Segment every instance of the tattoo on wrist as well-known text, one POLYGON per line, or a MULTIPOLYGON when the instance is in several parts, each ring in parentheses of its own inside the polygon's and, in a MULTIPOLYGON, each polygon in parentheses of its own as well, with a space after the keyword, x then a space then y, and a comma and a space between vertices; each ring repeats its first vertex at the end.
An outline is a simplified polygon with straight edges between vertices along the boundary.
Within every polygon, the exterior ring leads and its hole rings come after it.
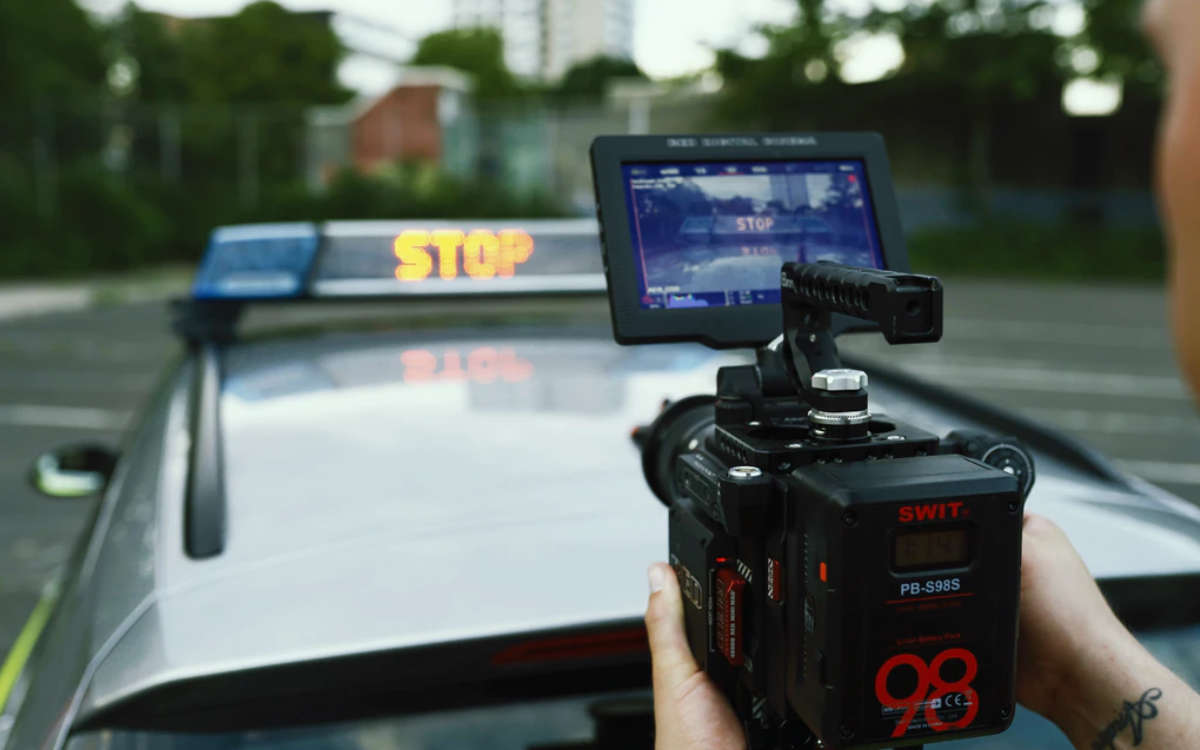
POLYGON ((1162 697, 1162 690, 1158 688, 1149 688, 1134 704, 1125 700, 1113 721, 1102 730, 1092 744, 1092 750, 1116 750, 1116 737, 1127 728, 1131 729, 1133 746, 1139 746, 1143 737, 1143 723, 1158 716, 1158 709, 1154 702, 1162 697))

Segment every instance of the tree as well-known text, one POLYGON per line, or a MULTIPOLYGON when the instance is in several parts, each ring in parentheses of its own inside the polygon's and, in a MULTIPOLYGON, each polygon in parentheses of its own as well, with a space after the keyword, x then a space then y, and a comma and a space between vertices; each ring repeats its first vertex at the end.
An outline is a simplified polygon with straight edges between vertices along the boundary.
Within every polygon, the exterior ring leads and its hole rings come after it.
POLYGON ((1162 70, 1138 22, 1143 0, 1085 0, 1084 5, 1087 12, 1087 23, 1083 36, 1085 42, 1097 51, 1099 58, 1098 74, 1117 76, 1138 93, 1148 94, 1157 98, 1160 93, 1163 80, 1162 70))
POLYGON ((179 19, 142 10, 132 3, 128 4, 111 31, 122 55, 136 63, 135 97, 142 102, 186 102, 202 104, 311 105, 344 103, 352 94, 337 82, 337 68, 344 50, 329 24, 327 12, 292 12, 269 0, 258 0, 229 17, 179 19))
POLYGON ((246 6, 233 16, 218 18, 183 35, 182 40, 188 47, 190 75, 194 77, 196 98, 203 101, 261 103, 332 104, 346 101, 352 93, 337 83, 337 67, 343 52, 341 44, 328 22, 328 14, 292 12, 269 0, 260 0, 246 6))
POLYGON ((757 30, 768 42, 768 53, 760 58, 750 58, 730 49, 717 50, 715 67, 725 82, 725 94, 721 109, 725 117, 731 120, 744 119, 747 113, 758 113, 763 121, 758 125, 773 128, 795 127, 797 110, 804 110, 812 105, 814 93, 819 97, 837 80, 834 46, 838 30, 833 27, 822 0, 796 0, 797 16, 791 25, 763 26, 757 30))
POLYGON ((752 60, 724 50, 718 57, 718 69, 726 80, 726 115, 760 112, 769 127, 842 127, 865 122, 870 128, 893 113, 903 113, 903 121, 920 126, 909 130, 942 140, 942 148, 957 150, 958 180, 978 193, 990 183, 991 146, 998 121, 1022 107, 1037 106, 1042 114, 1057 106, 1066 71, 1056 62, 1063 40, 1039 22, 1039 11, 1047 5, 1041 0, 950 0, 908 5, 895 11, 875 10, 859 17, 836 12, 816 0, 797 0, 798 18, 792 26, 763 30, 770 44, 766 57, 752 60), (837 77, 839 45, 862 34, 893 34, 904 48, 904 63, 885 80, 864 86, 848 86, 837 77), (842 122, 830 122, 840 112, 842 122))
POLYGON ((35 2, 20 0, 0 0, 0 93, 4 98, 6 111, 12 112, 16 107, 27 106, 33 99, 69 99, 75 96, 93 94, 103 84, 106 68, 102 35, 73 0, 39 0, 35 2))
POLYGON ((226 17, 183 19, 145 11, 130 3, 110 30, 121 59, 137 72, 126 98, 126 113, 138 133, 134 146, 144 159, 158 161, 162 152, 159 141, 178 122, 175 142, 182 145, 181 157, 191 190, 200 190, 207 181, 216 193, 236 175, 241 175, 242 201, 252 200, 260 181, 294 178, 304 142, 304 111, 311 106, 343 103, 353 94, 337 81, 337 68, 344 51, 324 12, 290 12, 274 2, 259 0, 226 17))
POLYGON ((60 178, 69 162, 96 149, 102 137, 92 118, 80 116, 102 93, 107 65, 103 36, 73 0, 41 0, 32 3, 21 0, 0 0, 0 96, 4 102, 0 128, 0 216, 6 217, 0 230, 0 242, 7 250, 6 266, 19 268, 24 259, 35 254, 47 255, 52 243, 39 244, 33 236, 52 221, 60 178))
POLYGON ((986 4, 975 0, 962 0, 956 4, 946 2, 889 13, 878 12, 866 21, 866 28, 895 30, 905 51, 905 61, 895 77, 927 93, 920 100, 930 103, 937 102, 965 133, 964 182, 979 195, 991 182, 992 141, 1000 113, 1020 103, 1041 100, 1056 108, 1067 72, 1055 62, 1062 39, 1036 22, 1035 12, 1045 4, 1038 0, 1003 0, 986 4))
POLYGON ((145 11, 131 2, 126 4, 113 23, 110 34, 118 53, 119 62, 131 68, 132 82, 128 94, 137 100, 147 102, 181 102, 193 98, 194 92, 184 45, 180 39, 181 32, 168 31, 166 17, 159 14, 145 11))
POLYGON ((598 98, 603 96, 610 80, 625 78, 647 79, 645 75, 633 61, 601 55, 572 65, 554 90, 555 94, 563 97, 598 98))
POLYGON ((415 66, 444 66, 453 68, 473 76, 476 97, 487 99, 508 97, 522 92, 516 80, 505 64, 503 56, 503 38, 497 29, 481 28, 454 29, 430 34, 421 40, 411 62, 415 66))

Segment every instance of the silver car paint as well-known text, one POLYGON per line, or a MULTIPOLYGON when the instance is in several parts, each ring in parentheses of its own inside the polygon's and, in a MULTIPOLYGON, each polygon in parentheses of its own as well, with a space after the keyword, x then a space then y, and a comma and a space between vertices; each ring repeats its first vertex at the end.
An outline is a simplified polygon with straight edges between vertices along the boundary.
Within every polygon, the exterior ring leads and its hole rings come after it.
MULTIPOLYGON (((652 417, 661 399, 711 391, 716 367, 730 358, 692 345, 621 349, 605 339, 437 339, 392 332, 271 341, 236 347, 227 355, 221 407, 229 498, 229 543, 223 556, 198 562, 185 557, 182 546, 182 490, 187 450, 185 376, 140 438, 128 475, 146 474, 109 498, 108 523, 100 526, 86 600, 63 618, 73 624, 48 633, 42 659, 77 637, 81 656, 46 680, 39 661, 34 687, 59 679, 78 686, 70 701, 32 690, 8 746, 37 747, 54 724, 53 711, 66 710, 51 747, 60 747, 68 725, 145 689, 192 676, 269 664, 640 616, 644 603, 643 570, 665 547, 665 512, 644 486, 629 428, 652 417), (532 367, 471 377, 445 376, 449 360, 463 361, 481 350, 507 353, 532 367), (443 374, 414 381, 410 363, 432 354, 443 374)), ((1039 454, 1039 479, 1028 506, 1062 523, 1098 578, 1200 571, 1200 513, 1162 493, 1135 495, 1039 454)), ((873 407, 939 432, 971 425, 936 406, 875 384, 873 407)))

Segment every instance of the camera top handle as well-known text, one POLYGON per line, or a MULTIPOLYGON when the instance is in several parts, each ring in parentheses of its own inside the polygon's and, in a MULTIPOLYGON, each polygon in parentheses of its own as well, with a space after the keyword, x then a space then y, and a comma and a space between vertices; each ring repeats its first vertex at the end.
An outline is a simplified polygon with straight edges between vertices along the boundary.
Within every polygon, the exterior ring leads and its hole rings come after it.
MULTIPOLYGON (((781 272, 781 293, 783 313, 783 363, 786 368, 792 394, 800 392, 812 397, 811 374, 821 371, 841 368, 831 328, 831 314, 841 313, 876 324, 890 344, 935 342, 941 339, 943 319, 943 287, 936 277, 882 270, 851 267, 833 263, 785 263, 781 272)), ((760 368, 763 390, 783 396, 780 379, 771 384, 768 373, 775 368, 763 366, 773 355, 760 351, 760 368)))

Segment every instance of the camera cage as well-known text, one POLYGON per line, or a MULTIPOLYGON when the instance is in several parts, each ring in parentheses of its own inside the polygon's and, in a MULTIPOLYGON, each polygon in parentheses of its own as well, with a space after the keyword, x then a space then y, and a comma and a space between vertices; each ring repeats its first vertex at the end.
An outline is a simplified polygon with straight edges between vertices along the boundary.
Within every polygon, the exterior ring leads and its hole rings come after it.
MULTIPOLYGON (((792 134, 602 136, 595 138, 590 149, 613 327, 616 340, 622 345, 690 341, 714 348, 762 347, 782 333, 781 305, 766 304, 688 309, 643 309, 640 304, 639 283, 621 166, 630 163, 732 161, 797 161, 850 159, 863 161, 885 270, 908 272, 910 268, 883 138, 878 133, 848 133, 792 134)), ((833 335, 848 331, 879 330, 875 323, 836 312, 829 323, 833 335)))
POLYGON ((851 330, 879 331, 890 345, 938 341, 942 333, 943 289, 939 279, 910 273, 882 139, 874 134, 600 137, 591 150, 614 336, 621 345, 691 340, 714 348, 755 347, 755 364, 721 367, 715 393, 668 403, 652 425, 635 431, 646 479, 655 495, 669 507, 669 558, 690 591, 684 625, 692 655, 734 707, 752 748, 835 747, 895 747, 1003 731, 1012 721, 1017 589, 1022 508, 1034 480, 1033 458, 1015 440, 971 432, 952 432, 942 438, 920 428, 870 414, 865 373, 842 369, 834 336, 851 330), (842 160, 861 161, 882 254, 881 268, 860 268, 834 263, 784 262, 780 270, 780 303, 644 310, 627 202, 624 165, 696 162, 842 160), (924 690, 914 692, 907 714, 867 686, 887 681, 891 665, 935 662, 955 653, 975 661, 973 648, 996 656, 977 692, 968 680, 972 707, 948 722, 941 716, 913 725, 918 710, 937 711, 924 690), (947 574, 959 584, 1004 595, 960 605, 951 621, 957 629, 950 648, 897 643, 899 663, 887 638, 921 632, 928 614, 887 608, 888 618, 858 616, 867 607, 903 607, 947 574), (910 520, 913 536, 966 528, 971 558, 926 559, 918 569, 898 561, 894 540, 910 520), (903 502, 933 509, 923 518, 905 518, 903 502), (970 530, 979 522, 999 531, 984 538, 970 530), (871 720, 861 709, 877 698, 880 713, 871 720), (848 646, 845 633, 858 633, 862 648, 848 646), (909 587, 894 595, 897 573, 909 587), (843 590, 854 581, 853 598, 843 590))

